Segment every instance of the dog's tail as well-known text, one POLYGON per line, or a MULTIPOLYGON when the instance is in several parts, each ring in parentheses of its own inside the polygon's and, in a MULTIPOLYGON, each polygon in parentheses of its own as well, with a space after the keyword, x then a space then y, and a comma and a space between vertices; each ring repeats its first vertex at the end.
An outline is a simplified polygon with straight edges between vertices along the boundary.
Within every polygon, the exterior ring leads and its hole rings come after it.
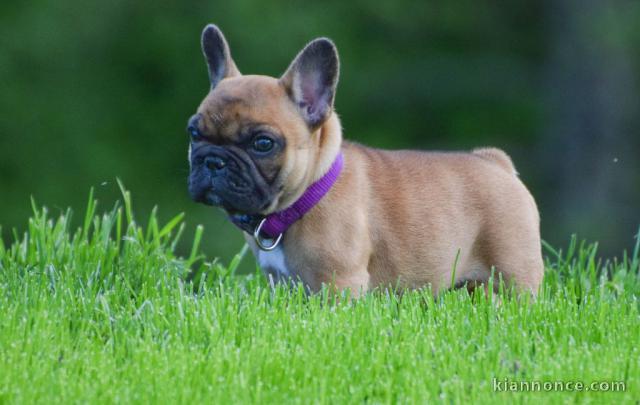
POLYGON ((471 151, 473 154, 496 164, 510 173, 517 176, 518 173, 510 157, 502 150, 497 148, 491 147, 485 147, 481 148, 477 148, 471 151))

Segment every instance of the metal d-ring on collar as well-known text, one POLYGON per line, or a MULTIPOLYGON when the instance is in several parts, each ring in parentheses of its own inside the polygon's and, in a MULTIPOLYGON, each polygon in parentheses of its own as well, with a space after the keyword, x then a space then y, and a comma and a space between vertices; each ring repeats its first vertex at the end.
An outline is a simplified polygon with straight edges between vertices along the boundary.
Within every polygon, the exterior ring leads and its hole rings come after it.
POLYGON ((280 233, 275 239, 263 238, 260 235, 263 226, 267 220, 267 218, 263 218, 255 229, 253 235, 254 240, 260 249, 264 251, 270 251, 276 248, 279 244, 282 238, 283 234, 284 233, 280 233), (274 241, 270 244, 265 244, 264 241, 274 241))

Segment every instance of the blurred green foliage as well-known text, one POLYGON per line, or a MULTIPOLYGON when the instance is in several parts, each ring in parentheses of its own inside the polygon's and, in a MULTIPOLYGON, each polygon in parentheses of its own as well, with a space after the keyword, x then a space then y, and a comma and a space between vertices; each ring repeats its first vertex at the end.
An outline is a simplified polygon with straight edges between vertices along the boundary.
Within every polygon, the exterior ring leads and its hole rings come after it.
MULTIPOLYGON (((119 193, 114 178, 119 177, 133 193, 141 216, 158 204, 163 219, 184 210, 189 226, 205 224, 205 250, 226 260, 240 249, 242 236, 228 224, 220 212, 190 202, 186 191, 187 163, 186 121, 208 90, 208 80, 198 41, 203 25, 213 21, 225 31, 234 58, 242 72, 279 76, 306 42, 318 36, 331 36, 340 50, 342 69, 336 104, 347 138, 384 148, 463 149, 492 144, 508 151, 542 207, 543 237, 553 242, 566 240, 566 235, 576 230, 593 239, 604 239, 604 248, 619 252, 620 244, 630 245, 639 221, 638 166, 633 159, 624 159, 638 144, 637 94, 639 73, 640 11, 637 2, 549 1, 520 0, 507 3, 471 1, 283 1, 156 1, 4 0, 0 6, 0 216, 5 238, 13 226, 23 230, 30 210, 29 196, 52 208, 83 207, 89 187, 94 186, 106 210, 119 193), (603 103, 628 112, 607 125, 593 134, 577 135, 581 116, 603 103), (574 151, 574 162, 591 162, 599 152, 607 163, 619 157, 618 165, 597 181, 580 175, 591 171, 574 165, 563 168, 564 150, 574 151), (580 203, 592 184, 605 190, 596 207, 580 203), (593 87, 605 95, 586 105, 589 95, 575 90, 593 87), (567 79, 582 71, 587 72, 577 84, 567 79), (566 105, 578 105, 577 113, 566 112, 566 105), (572 194, 559 199, 559 190, 570 190, 572 194), (613 67, 598 65, 613 60, 613 67)), ((598 166, 590 168, 597 174, 604 172, 598 166)))

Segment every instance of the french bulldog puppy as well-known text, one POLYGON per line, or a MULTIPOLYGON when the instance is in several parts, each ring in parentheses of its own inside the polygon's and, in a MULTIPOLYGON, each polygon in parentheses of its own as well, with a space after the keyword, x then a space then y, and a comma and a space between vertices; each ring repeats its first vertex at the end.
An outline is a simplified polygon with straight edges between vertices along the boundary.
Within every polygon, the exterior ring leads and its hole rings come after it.
POLYGON ((327 38, 314 39, 295 58, 280 78, 257 75, 242 75, 233 60, 225 37, 215 25, 207 25, 202 34, 202 49, 207 63, 211 89, 187 124, 191 139, 189 151, 190 172, 189 191, 194 201, 222 208, 233 222, 242 230, 261 268, 274 281, 301 281, 312 293, 327 285, 339 290, 349 289, 356 296, 375 288, 418 288, 430 286, 434 293, 452 286, 486 286, 492 276, 521 291, 536 293, 543 277, 538 211, 532 196, 520 180, 509 156, 497 148, 482 148, 467 152, 426 152, 413 150, 391 151, 376 149, 343 140, 341 124, 333 106, 339 72, 339 60, 335 45, 327 38))

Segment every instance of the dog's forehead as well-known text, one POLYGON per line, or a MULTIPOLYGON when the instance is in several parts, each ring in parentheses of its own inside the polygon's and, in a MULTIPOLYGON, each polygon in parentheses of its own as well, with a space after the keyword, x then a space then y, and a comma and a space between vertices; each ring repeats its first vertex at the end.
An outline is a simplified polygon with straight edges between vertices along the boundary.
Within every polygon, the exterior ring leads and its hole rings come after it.
POLYGON ((266 76, 240 76, 222 80, 207 96, 200 105, 198 111, 204 119, 204 124, 207 130, 214 135, 223 136, 231 135, 238 130, 238 126, 249 123, 262 123, 277 126, 278 122, 282 122, 282 115, 289 111, 286 92, 277 79, 266 76))
POLYGON ((254 108, 262 106, 279 98, 285 95, 284 88, 278 83, 277 79, 266 76, 240 76, 222 80, 206 97, 203 104, 207 109, 216 109, 220 111, 240 105, 246 108, 254 108))

